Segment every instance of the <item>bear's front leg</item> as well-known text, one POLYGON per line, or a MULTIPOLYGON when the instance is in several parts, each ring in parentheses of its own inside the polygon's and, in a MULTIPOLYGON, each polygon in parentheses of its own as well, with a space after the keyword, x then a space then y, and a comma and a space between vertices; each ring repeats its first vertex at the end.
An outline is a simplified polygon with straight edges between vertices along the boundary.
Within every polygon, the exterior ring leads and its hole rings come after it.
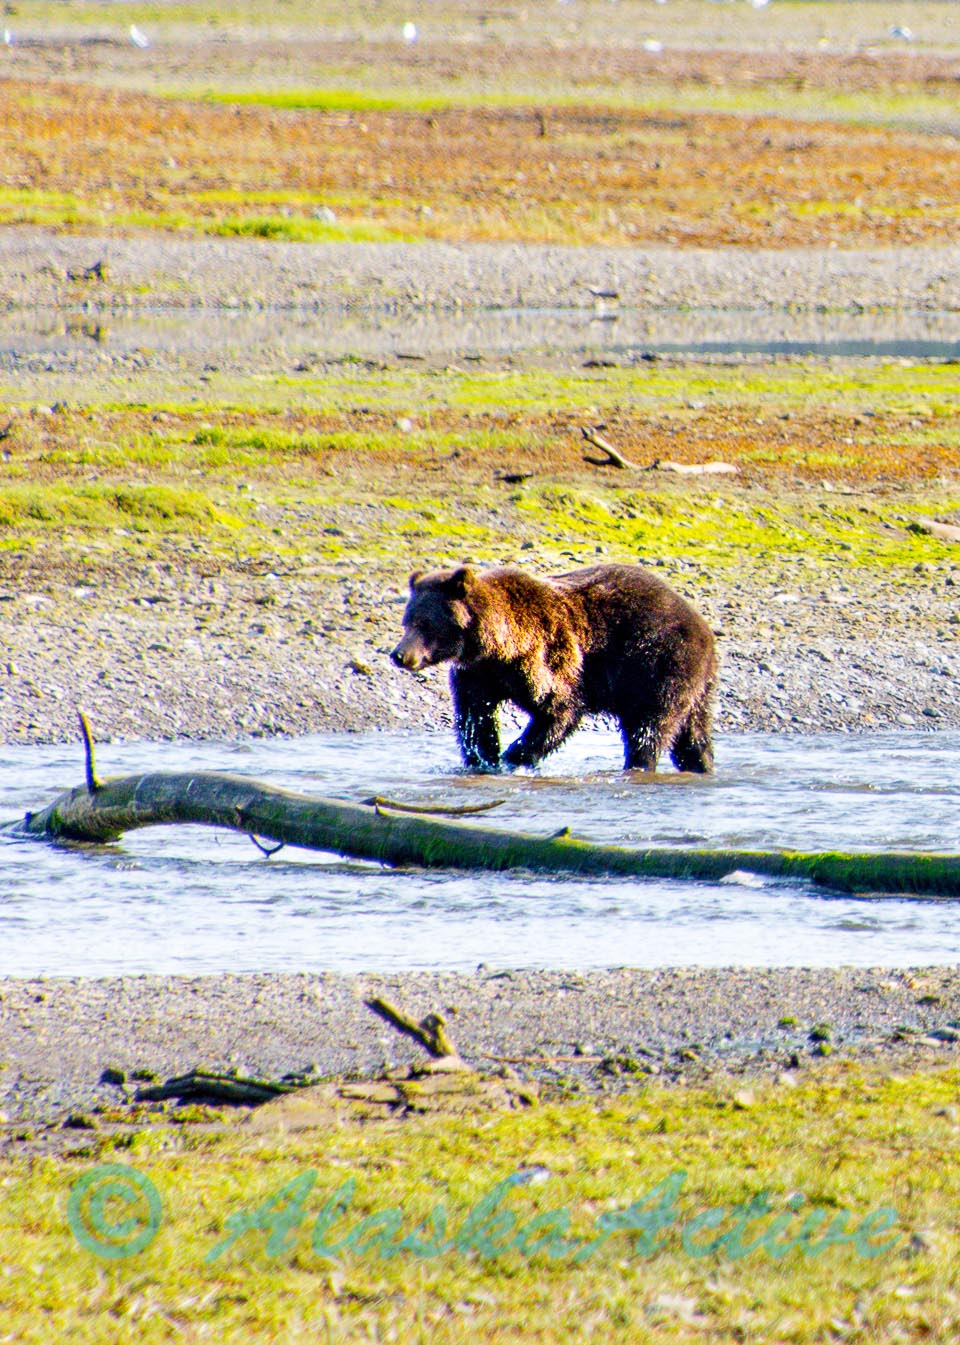
POLYGON ((454 708, 454 725, 464 763, 469 769, 490 771, 497 770, 500 764, 500 739, 497 712, 500 699, 491 693, 487 678, 461 666, 453 666, 450 677, 454 708))
POLYGON ((557 749, 576 728, 580 721, 581 715, 569 706, 551 709, 539 708, 534 711, 524 731, 503 753, 503 763, 512 767, 535 766, 545 756, 557 749))

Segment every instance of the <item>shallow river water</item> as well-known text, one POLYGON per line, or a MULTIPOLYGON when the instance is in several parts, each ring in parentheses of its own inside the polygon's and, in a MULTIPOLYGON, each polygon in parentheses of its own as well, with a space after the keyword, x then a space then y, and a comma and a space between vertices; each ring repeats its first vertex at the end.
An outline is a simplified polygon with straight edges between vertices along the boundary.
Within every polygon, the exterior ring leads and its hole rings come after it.
POLYGON ((600 303, 597 308, 525 307, 470 309, 453 313, 317 312, 309 309, 207 310, 156 309, 132 313, 49 310, 0 312, 0 366, 11 357, 51 357, 54 361, 81 353, 137 354, 148 359, 160 351, 248 355, 266 348, 284 347, 290 356, 377 358, 480 355, 503 356, 535 351, 608 357, 615 362, 652 354, 801 356, 960 359, 960 321, 956 312, 929 310, 830 312, 724 308, 682 310, 617 307, 600 303))
MULTIPOLYGON (((166 827, 131 833, 116 847, 57 847, 35 841, 0 839, 0 975, 90 975, 272 970, 471 970, 481 963, 499 967, 579 968, 684 965, 914 965, 960 961, 960 902, 855 899, 800 885, 741 875, 720 883, 399 871, 287 849, 267 860, 244 836, 196 827, 166 827)), ((461 774, 451 735, 374 733, 226 743, 103 745, 97 767, 104 776, 151 770, 222 769, 308 792, 359 800, 375 793, 398 799, 458 804, 503 798, 504 804, 481 816, 484 824, 545 833, 565 824, 584 838, 627 844, 816 849, 960 850, 960 733, 731 737, 719 740, 717 776, 636 778, 618 772, 619 743, 612 731, 581 731, 541 772, 487 777, 461 774)), ((79 748, 10 746, 0 749, 0 820, 15 819, 83 779, 79 748)))

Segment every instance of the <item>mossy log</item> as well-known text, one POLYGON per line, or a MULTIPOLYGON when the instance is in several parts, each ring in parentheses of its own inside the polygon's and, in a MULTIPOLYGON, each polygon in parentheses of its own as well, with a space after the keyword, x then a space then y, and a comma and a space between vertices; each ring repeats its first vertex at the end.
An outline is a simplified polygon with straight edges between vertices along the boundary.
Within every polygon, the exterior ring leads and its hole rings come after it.
POLYGON ((197 1067, 186 1074, 169 1078, 165 1083, 141 1087, 137 1091, 135 1101, 157 1101, 175 1099, 180 1101, 223 1102, 234 1104, 257 1105, 316 1082, 316 1079, 287 1079, 276 1081, 265 1079, 255 1079, 212 1071, 197 1067))
POLYGON ((716 881, 737 870, 781 878, 802 879, 840 891, 864 893, 901 893, 939 898, 960 896, 960 855, 903 853, 813 853, 719 849, 632 849, 580 840, 563 831, 549 836, 538 836, 436 817, 392 812, 382 806, 300 795, 243 777, 217 773, 146 773, 78 786, 16 826, 20 834, 103 843, 117 840, 124 832, 149 825, 187 823, 224 827, 276 842, 390 865, 496 871, 520 869, 590 876, 657 877, 716 881))

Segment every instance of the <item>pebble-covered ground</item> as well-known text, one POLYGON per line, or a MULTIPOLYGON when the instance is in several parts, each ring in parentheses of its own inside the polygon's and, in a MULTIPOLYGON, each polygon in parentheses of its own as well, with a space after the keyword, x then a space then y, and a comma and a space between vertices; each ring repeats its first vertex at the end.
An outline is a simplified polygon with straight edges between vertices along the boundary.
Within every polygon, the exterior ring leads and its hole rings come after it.
MULTIPOLYGON (((191 737, 201 738, 379 728, 421 730, 450 724, 450 698, 445 667, 413 675, 394 668, 387 655, 400 636, 404 585, 357 579, 338 593, 290 567, 251 576, 183 570, 159 562, 94 580, 17 572, 0 560, 0 684, 0 738, 9 741, 76 741, 76 706, 84 708, 100 740, 191 737)), ((960 700, 955 693, 960 661, 956 645, 936 638, 935 628, 951 630, 960 588, 960 569, 920 573, 912 601, 886 593, 880 578, 805 571, 798 563, 794 583, 758 593, 758 580, 720 584, 666 565, 656 571, 688 593, 719 631, 723 658, 717 719, 719 732, 771 729, 793 732, 960 726, 960 700), (922 629, 910 630, 913 607, 922 609, 922 629)))
MULTIPOLYGON (((229 566, 179 548, 168 559, 79 567, 50 545, 0 554, 0 738, 15 741, 69 740, 76 736, 74 706, 84 706, 100 738, 207 737, 381 727, 433 727, 450 721, 445 670, 414 677, 392 668, 387 655, 398 637, 407 574, 356 564, 335 583, 296 561, 229 566)), ((618 251, 497 245, 323 245, 71 237, 23 231, 0 234, 0 289, 9 303, 56 307, 70 298, 70 276, 106 259, 105 279, 97 282, 97 311, 163 297, 172 283, 195 310, 312 305, 317 316, 382 307, 381 279, 389 274, 393 310, 424 315, 465 302, 483 307, 584 302, 583 277, 602 284, 615 278, 626 301, 661 309, 695 303, 777 310, 787 292, 796 307, 825 305, 960 306, 960 248, 951 246, 883 252, 618 251)), ((882 572, 829 561, 783 560, 768 575, 753 569, 733 577, 646 556, 702 609, 718 632, 724 661, 717 721, 720 731, 943 727, 960 725, 960 699, 956 696, 959 559, 917 565, 911 589, 888 587, 882 572)), ((284 348, 205 347, 201 331, 180 347, 113 352, 109 345, 50 355, 25 349, 0 354, 0 376, 34 395, 67 382, 103 395, 157 384, 190 387, 214 358, 237 379, 291 364, 284 348)), ((592 547, 564 556, 564 565, 596 561, 592 547)), ((538 563, 538 542, 530 536, 523 559, 538 563)))
POLYGON ((669 310, 685 306, 741 310, 825 307, 840 314, 853 308, 960 310, 960 243, 925 244, 904 248, 796 248, 792 249, 632 247, 602 248, 506 243, 297 243, 178 238, 174 236, 108 237, 61 235, 40 230, 8 229, 0 233, 0 289, 4 307, 56 306, 86 300, 99 308, 127 311, 158 305, 188 308, 302 308, 311 312, 452 310, 523 306, 542 308, 595 305, 588 287, 616 286, 623 305, 669 310), (102 263, 102 274, 86 278, 85 271, 102 263))
POLYGON ((440 1011, 461 1056, 476 1068, 491 1070, 505 1064, 554 1088, 615 1089, 653 1077, 677 1083, 720 1071, 778 1079, 786 1086, 825 1055, 888 1060, 893 1067, 951 1061, 960 1037, 960 981, 953 969, 885 970, 618 969, 602 972, 493 972, 481 967, 474 975, 420 973, 400 976, 274 975, 3 981, 0 989, 0 1114, 13 1129, 133 1097, 138 1070, 164 1079, 199 1067, 275 1079, 288 1072, 367 1076, 422 1058, 422 1051, 368 1010, 365 999, 383 997, 416 1019, 440 1011))

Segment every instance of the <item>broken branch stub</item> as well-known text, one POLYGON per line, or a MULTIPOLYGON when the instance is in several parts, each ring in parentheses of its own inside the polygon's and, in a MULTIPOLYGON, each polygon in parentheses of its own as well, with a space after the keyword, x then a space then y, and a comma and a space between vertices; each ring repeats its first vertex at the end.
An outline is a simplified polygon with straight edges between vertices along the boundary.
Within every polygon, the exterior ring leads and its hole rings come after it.
POLYGON ((735 465, 719 461, 712 461, 696 464, 681 463, 657 458, 645 466, 638 465, 625 458, 608 440, 601 436, 597 430, 581 426, 581 434, 585 440, 605 454, 604 458, 597 458, 584 454, 584 460, 592 465, 603 467, 609 466, 641 472, 666 471, 685 476, 724 475, 738 475, 740 469, 735 465))
POLYGON ((369 1008, 399 1031, 416 1041, 433 1057, 437 1059, 459 1056, 457 1049, 445 1030, 445 1021, 441 1015, 435 1013, 429 1014, 418 1023, 384 998, 374 998, 365 1002, 369 1008))
POLYGON ((596 466, 612 466, 622 469, 642 470, 628 460, 611 444, 595 430, 588 427, 581 427, 581 434, 586 441, 607 455, 602 459, 597 459, 585 455, 585 460, 596 466))

